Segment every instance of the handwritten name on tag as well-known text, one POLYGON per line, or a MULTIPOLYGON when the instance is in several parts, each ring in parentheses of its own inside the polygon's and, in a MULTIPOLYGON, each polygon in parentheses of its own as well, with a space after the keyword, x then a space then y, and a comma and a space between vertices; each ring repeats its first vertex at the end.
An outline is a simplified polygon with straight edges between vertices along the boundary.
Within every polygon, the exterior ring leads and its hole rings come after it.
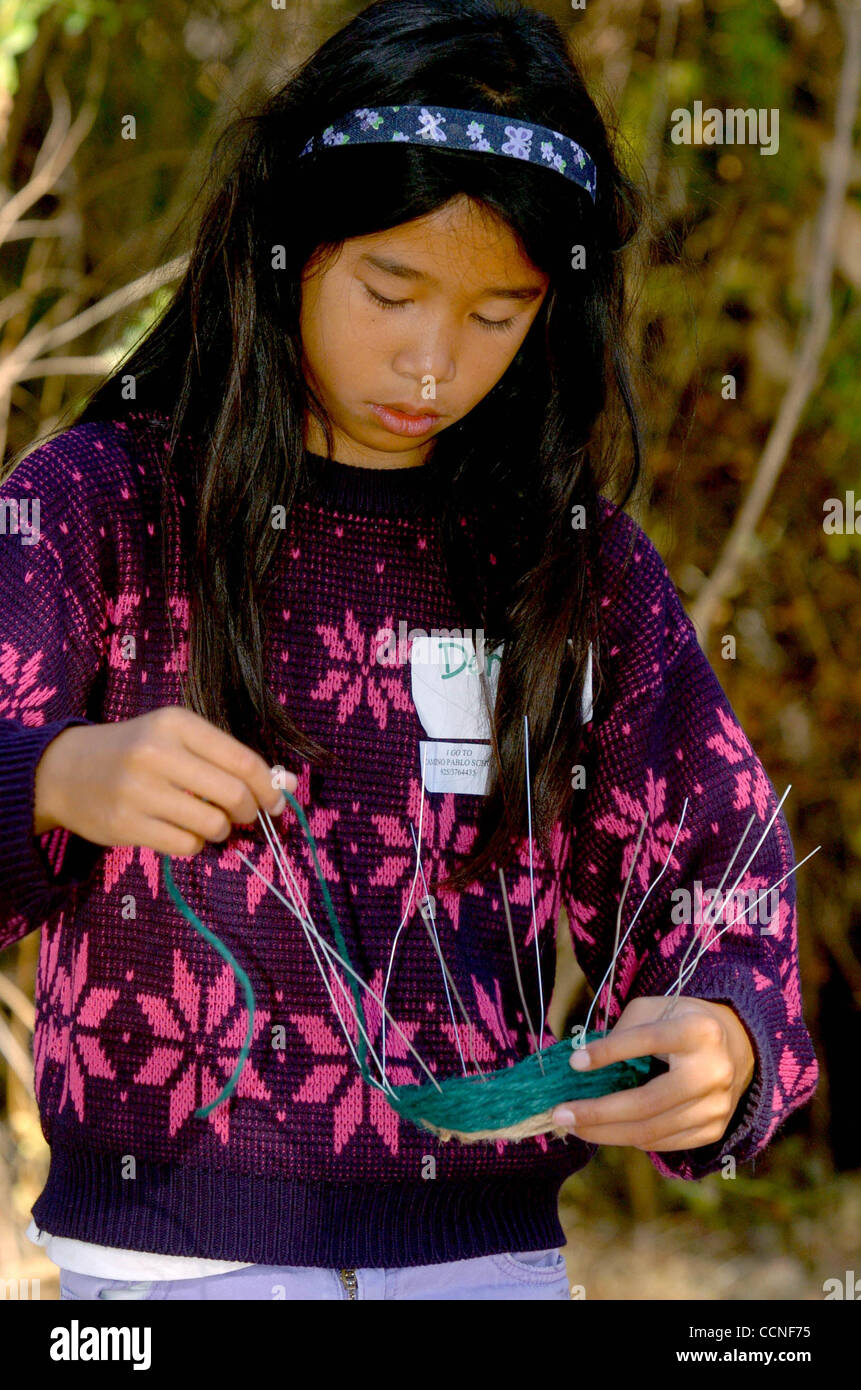
MULTIPOLYGON (((480 681, 479 659, 471 636, 434 635, 416 637, 411 648, 411 692, 418 716, 429 740, 420 742, 420 757, 425 761, 426 789, 431 792, 442 791, 470 794, 486 794, 491 756, 489 720, 480 681)), ((504 644, 483 654, 491 700, 495 704, 500 663, 504 644)), ((581 707, 581 720, 587 723, 592 717, 592 648, 590 643, 581 707)))

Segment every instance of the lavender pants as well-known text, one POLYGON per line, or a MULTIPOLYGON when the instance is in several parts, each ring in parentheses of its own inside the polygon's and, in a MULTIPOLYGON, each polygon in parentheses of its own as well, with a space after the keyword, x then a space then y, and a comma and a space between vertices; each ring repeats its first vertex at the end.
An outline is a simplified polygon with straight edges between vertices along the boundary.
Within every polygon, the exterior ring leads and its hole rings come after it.
POLYGON ((567 1300, 570 1296, 565 1262, 560 1249, 543 1251, 507 1253, 425 1266, 390 1269, 363 1268, 346 1270, 258 1265, 219 1275, 188 1279, 134 1282, 106 1279, 60 1269, 60 1297, 65 1300, 251 1300, 264 1301, 405 1299, 410 1300, 567 1300))

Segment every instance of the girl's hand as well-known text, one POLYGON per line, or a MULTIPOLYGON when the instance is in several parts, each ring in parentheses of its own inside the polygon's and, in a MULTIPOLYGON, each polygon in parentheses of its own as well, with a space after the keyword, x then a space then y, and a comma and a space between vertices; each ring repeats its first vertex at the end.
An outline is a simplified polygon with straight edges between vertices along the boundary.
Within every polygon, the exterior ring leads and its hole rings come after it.
POLYGON ((587 1143, 629 1146, 658 1152, 699 1147, 722 1138, 739 1101, 753 1078, 755 1057, 747 1032, 734 1011, 724 1004, 681 996, 667 1019, 659 1021, 669 1001, 664 997, 646 996, 630 1001, 607 1036, 572 1052, 572 1065, 580 1058, 579 1070, 591 1070, 622 1060, 651 1054, 669 1063, 669 1071, 637 1088, 600 1097, 579 1099, 554 1110, 554 1120, 587 1143), (587 1067, 581 1066, 585 1053, 588 1057, 587 1067))
MULTIPOLYGON (((172 856, 188 857, 197 854, 208 840, 223 841, 230 835, 233 823, 251 824, 261 807, 279 815, 287 805, 263 757, 191 710, 169 705, 130 720, 67 728, 47 745, 36 770, 33 835, 61 826, 96 844, 108 846, 139 845, 172 856)), ((294 773, 286 773, 284 783, 294 793, 297 781, 294 773)))

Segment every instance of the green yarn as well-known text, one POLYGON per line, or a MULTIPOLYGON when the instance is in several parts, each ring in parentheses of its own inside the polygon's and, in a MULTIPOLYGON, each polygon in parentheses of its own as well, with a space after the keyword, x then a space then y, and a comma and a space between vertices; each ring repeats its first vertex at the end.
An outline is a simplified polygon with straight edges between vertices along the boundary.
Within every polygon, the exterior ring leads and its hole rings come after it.
MULTIPOLYGON (((640 1057, 598 1068, 593 1072, 577 1072, 571 1068, 572 1044, 570 1040, 562 1040, 522 1059, 512 1066, 479 1076, 454 1075, 441 1082, 441 1092, 430 1084, 395 1087, 395 1097, 388 1096, 390 1105, 401 1115, 419 1126, 470 1133, 509 1128, 534 1115, 540 1115, 558 1105, 584 1097, 599 1096, 639 1086, 647 1079, 652 1069, 652 1056, 640 1057)), ((587 1033, 584 1045, 603 1036, 597 1032, 587 1033)))
MULTIPOLYGON (((434 1084, 429 1082, 386 1088, 384 1095, 395 1112, 418 1127, 469 1134, 508 1129, 566 1102, 638 1087, 650 1078, 656 1061, 652 1056, 638 1057, 582 1073, 570 1068, 573 1043, 563 1039, 504 1068, 482 1075, 454 1075, 434 1084)), ((172 877, 169 855, 162 855, 162 870, 168 893, 181 914, 230 966, 244 991, 249 1015, 248 1031, 233 1073, 217 1098, 193 1113, 203 1118, 232 1095, 251 1048, 256 1004, 249 979, 226 946, 202 923, 182 897, 172 877)), ((301 806, 286 789, 282 793, 293 808, 309 846, 334 939, 341 959, 355 971, 319 862, 316 844, 301 806)), ((367 1045, 361 1031, 358 1040, 360 1070, 365 1081, 380 1088, 367 1067, 367 1045)), ((351 974, 351 989, 363 1033, 368 1033, 358 981, 351 974)), ((587 1033, 584 1045, 605 1035, 598 1032, 587 1033)))
POLYGON ((195 1110, 194 1115, 203 1119, 215 1108, 230 1097, 238 1082, 240 1075, 250 1051, 253 1035, 255 1011, 255 1002, 250 980, 224 943, 202 923, 182 897, 173 879, 169 856, 162 855, 162 873, 168 892, 178 910, 230 966, 243 988, 249 1015, 248 1030, 233 1073, 219 1095, 207 1105, 195 1110))

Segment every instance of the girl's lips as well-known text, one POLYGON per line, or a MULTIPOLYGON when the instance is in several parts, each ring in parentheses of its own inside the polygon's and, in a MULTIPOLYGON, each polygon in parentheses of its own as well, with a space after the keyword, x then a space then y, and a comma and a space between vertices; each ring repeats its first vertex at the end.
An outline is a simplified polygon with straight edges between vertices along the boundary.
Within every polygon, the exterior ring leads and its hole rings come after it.
POLYGON ((417 436, 428 432, 440 417, 436 414, 414 415, 393 408, 372 403, 371 408, 383 426, 393 433, 410 436, 417 436))

